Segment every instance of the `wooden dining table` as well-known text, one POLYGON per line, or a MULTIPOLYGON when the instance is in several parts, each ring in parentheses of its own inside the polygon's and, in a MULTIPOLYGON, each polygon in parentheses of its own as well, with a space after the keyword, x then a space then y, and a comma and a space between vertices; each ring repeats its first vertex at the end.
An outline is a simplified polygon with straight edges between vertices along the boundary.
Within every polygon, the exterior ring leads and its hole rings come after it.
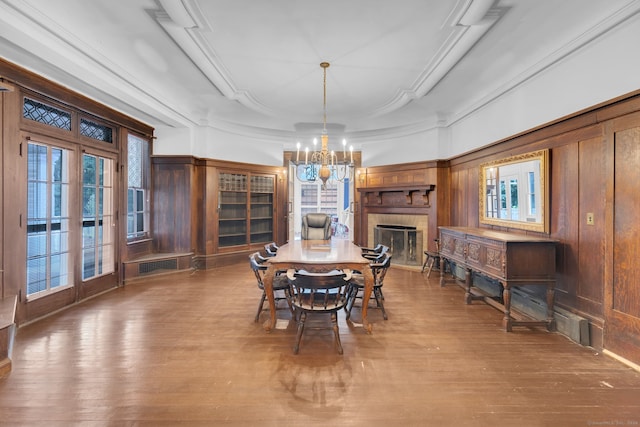
MULTIPOLYGON (((361 248, 348 240, 334 239, 330 240, 295 240, 279 247, 275 256, 268 259, 268 267, 264 277, 264 286, 270 309, 270 317, 264 324, 265 330, 270 331, 275 327, 276 319, 276 308, 273 290, 273 280, 277 271, 290 270, 302 270, 312 273, 323 273, 335 270, 342 270, 348 275, 353 271, 360 271, 364 278, 363 301, 369 301, 373 287, 374 279, 369 265, 370 261, 363 257, 361 248)), ((362 326, 370 334, 373 328, 367 319, 367 304, 362 304, 362 326)))

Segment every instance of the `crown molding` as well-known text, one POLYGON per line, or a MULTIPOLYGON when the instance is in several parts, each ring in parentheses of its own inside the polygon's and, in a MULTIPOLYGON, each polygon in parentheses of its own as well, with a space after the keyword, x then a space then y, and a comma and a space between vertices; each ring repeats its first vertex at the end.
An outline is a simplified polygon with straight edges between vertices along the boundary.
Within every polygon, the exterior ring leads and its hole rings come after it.
MULTIPOLYGON (((0 19, 6 27, 18 33, 23 42, 16 46, 35 58, 39 64, 45 63, 59 71, 58 75, 71 74, 81 83, 74 85, 50 75, 46 77, 86 96, 93 99, 108 97, 115 100, 111 106, 121 110, 125 107, 139 112, 140 107, 135 107, 141 102, 149 109, 154 111, 154 116, 168 124, 189 126, 195 124, 192 119, 171 106, 170 102, 147 86, 144 81, 137 79, 126 70, 116 64, 94 47, 70 33, 67 29, 55 22, 23 0, 3 0, 0 4, 0 19), (121 103, 121 107, 115 107, 114 103, 121 103)), ((33 65, 22 63, 24 67, 32 69, 33 65)))
POLYGON ((416 79, 409 89, 399 90, 393 98, 386 104, 374 110, 369 114, 376 116, 387 114, 399 109, 413 100, 423 97, 429 93, 440 81, 471 49, 505 13, 506 8, 491 8, 492 0, 468 0, 461 6, 461 12, 450 17, 448 27, 451 27, 451 32, 436 54, 431 59, 425 68, 416 79))
POLYGON ((545 57, 508 81, 498 86, 489 93, 484 96, 469 103, 467 107, 451 115, 448 124, 450 126, 462 120, 518 87, 533 79, 541 73, 573 54, 593 41, 619 26, 627 20, 640 13, 640 2, 635 1, 631 1, 615 13, 607 17, 600 22, 581 35, 545 57))

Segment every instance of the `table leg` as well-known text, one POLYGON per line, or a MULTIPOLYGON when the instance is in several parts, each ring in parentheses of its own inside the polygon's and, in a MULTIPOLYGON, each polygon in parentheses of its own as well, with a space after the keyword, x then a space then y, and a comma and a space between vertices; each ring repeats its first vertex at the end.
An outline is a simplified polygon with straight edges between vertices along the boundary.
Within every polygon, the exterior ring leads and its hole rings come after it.
POLYGON ((268 320, 264 322, 263 326, 266 331, 269 332, 275 327, 276 319, 276 307, 274 294, 273 289, 273 281, 275 276, 276 270, 274 265, 270 264, 266 271, 263 279, 264 289, 269 305, 269 312, 270 316, 268 320))
POLYGON ((367 333, 372 333, 372 325, 367 321, 368 304, 373 288, 374 280, 372 272, 370 268, 364 268, 362 272, 364 279, 364 285, 362 304, 362 319, 363 327, 367 333))
POLYGON ((444 278, 445 270, 444 266, 445 258, 441 256, 440 256, 440 286, 443 287, 445 286, 445 276, 444 278))

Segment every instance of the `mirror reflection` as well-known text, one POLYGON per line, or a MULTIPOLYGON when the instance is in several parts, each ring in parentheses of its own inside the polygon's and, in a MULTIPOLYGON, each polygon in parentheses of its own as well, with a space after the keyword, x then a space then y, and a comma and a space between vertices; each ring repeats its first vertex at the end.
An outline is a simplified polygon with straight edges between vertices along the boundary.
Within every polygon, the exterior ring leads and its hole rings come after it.
POLYGON ((547 149, 483 164, 480 171, 480 222, 483 223, 543 232, 547 232, 545 209, 547 204, 545 183, 547 171, 547 149))

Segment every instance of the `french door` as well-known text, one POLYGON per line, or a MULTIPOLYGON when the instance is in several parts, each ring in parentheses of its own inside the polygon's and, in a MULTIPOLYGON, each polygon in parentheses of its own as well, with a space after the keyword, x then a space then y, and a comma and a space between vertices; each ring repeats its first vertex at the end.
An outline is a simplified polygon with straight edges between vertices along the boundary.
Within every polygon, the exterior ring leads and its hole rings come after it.
POLYGON ((26 298, 38 298, 76 285, 79 296, 86 296, 101 290, 100 284, 109 282, 112 287, 114 278, 109 276, 116 271, 115 163, 115 156, 84 151, 79 157, 75 146, 30 138, 27 147, 26 284, 26 298))
MULTIPOLYGON (((295 240, 300 238, 302 217, 307 213, 318 212, 326 213, 332 217, 332 236, 339 238, 353 240, 353 213, 351 209, 353 205, 354 182, 348 177, 341 181, 331 180, 327 183, 326 188, 322 188, 322 184, 320 180, 308 183, 297 178, 296 166, 291 162, 289 173, 289 189, 288 193, 289 201, 289 240, 295 240)), ((345 173, 341 170, 341 174, 345 173)))
POLYGON ((27 231, 26 292, 27 298, 50 293, 74 285, 73 255, 72 246, 71 172, 74 159, 74 151, 62 147, 29 141, 27 152, 27 210, 26 227, 27 231))
POLYGON ((116 220, 114 216, 114 160, 109 158, 97 155, 83 153, 82 160, 82 261, 81 269, 83 282, 115 271, 115 224, 116 220))

